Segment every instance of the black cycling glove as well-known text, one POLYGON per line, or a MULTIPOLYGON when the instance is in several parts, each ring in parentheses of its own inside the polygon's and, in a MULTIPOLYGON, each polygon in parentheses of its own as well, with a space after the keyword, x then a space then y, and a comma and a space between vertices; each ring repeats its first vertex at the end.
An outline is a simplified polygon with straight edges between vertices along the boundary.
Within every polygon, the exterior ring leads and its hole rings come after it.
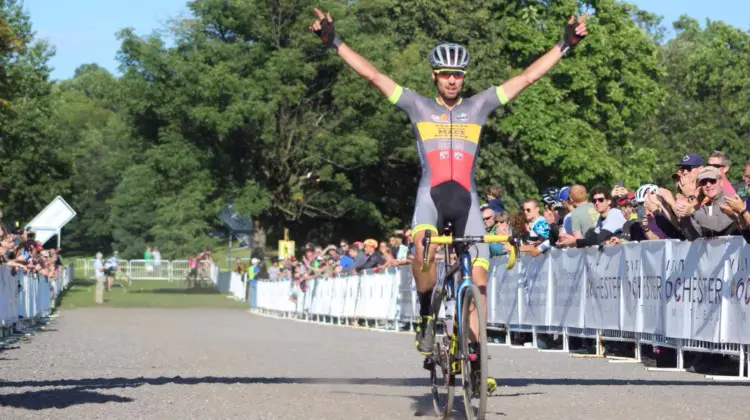
POLYGON ((332 20, 330 23, 327 19, 321 19, 321 29, 315 32, 321 39, 324 45, 330 48, 337 49, 343 42, 338 36, 335 32, 335 24, 332 20))
POLYGON ((564 55, 568 50, 576 45, 582 38, 575 34, 575 29, 578 24, 577 18, 576 20, 575 18, 573 23, 566 23, 564 27, 564 34, 562 40, 558 43, 561 49, 564 55))

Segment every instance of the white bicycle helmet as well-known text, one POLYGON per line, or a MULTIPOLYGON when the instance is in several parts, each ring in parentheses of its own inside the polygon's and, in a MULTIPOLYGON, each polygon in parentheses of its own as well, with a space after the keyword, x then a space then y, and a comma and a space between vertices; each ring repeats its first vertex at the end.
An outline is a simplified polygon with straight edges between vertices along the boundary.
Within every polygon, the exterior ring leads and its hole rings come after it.
POLYGON ((644 203, 647 195, 653 192, 658 191, 658 186, 654 184, 645 184, 640 186, 636 192, 634 199, 636 203, 644 203))
POLYGON ((466 49, 462 45, 451 43, 443 43, 434 47, 430 54, 429 61, 433 69, 440 68, 452 68, 467 69, 469 62, 469 55, 466 49))

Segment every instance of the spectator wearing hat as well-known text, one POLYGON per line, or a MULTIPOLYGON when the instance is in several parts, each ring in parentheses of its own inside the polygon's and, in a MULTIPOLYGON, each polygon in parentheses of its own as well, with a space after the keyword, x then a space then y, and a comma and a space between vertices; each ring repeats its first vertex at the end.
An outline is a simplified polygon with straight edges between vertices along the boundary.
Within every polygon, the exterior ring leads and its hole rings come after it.
POLYGON ((676 164, 678 172, 682 174, 688 173, 692 173, 697 174, 704 165, 704 160, 700 154, 696 153, 688 153, 681 158, 676 164))
POLYGON ((722 236, 732 234, 737 227, 736 221, 721 210, 721 206, 726 204, 726 195, 724 194, 722 173, 718 168, 711 166, 704 166, 697 175, 697 186, 707 199, 699 207, 689 206, 680 209, 680 224, 684 233, 688 239, 694 239, 698 237, 705 237, 722 236))
POLYGON ((562 220, 560 232, 562 234, 572 235, 573 231, 572 226, 572 212, 575 208, 573 204, 570 200, 570 186, 566 186, 561 188, 556 198, 561 204, 563 208, 560 213, 565 213, 562 220))
POLYGON ((355 265, 355 271, 360 272, 369 269, 373 268, 378 267, 386 263, 385 259, 377 252, 378 242, 374 239, 366 239, 364 242, 364 258, 362 262, 355 265))
POLYGON ((704 161, 700 154, 694 153, 688 153, 681 158, 676 164, 677 170, 674 176, 679 177, 679 181, 676 183, 678 189, 683 195, 688 196, 692 195, 695 191, 696 181, 697 175, 704 165, 704 161))
POLYGON ((635 194, 630 191, 617 197, 615 201, 618 209, 621 211, 626 221, 623 226, 621 232, 617 235, 612 237, 609 242, 611 244, 616 244, 634 241, 642 241, 650 239, 659 239, 655 234, 648 235, 650 228, 647 216, 640 220, 638 219, 638 215, 636 211, 637 204, 635 201, 635 194))

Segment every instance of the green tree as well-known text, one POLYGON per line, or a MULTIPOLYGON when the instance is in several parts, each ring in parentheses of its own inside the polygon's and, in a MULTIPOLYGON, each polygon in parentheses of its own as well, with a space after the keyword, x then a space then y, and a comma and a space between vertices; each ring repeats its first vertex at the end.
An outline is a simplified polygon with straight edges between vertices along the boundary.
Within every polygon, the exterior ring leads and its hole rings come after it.
POLYGON ((128 127, 117 110, 119 100, 117 90, 120 83, 108 71, 96 65, 81 65, 72 79, 61 82, 54 92, 54 118, 55 136, 59 139, 63 151, 71 161, 69 172, 71 191, 68 201, 76 208, 78 215, 66 228, 66 248, 77 250, 110 250, 113 240, 110 219, 111 207, 106 200, 112 196, 126 169, 132 165, 141 152, 128 127))
POLYGON ((662 58, 666 65, 667 73, 663 80, 669 94, 655 121, 650 126, 651 141, 662 151, 659 180, 664 183, 668 183, 676 161, 685 153, 696 152, 706 157, 715 149, 729 154, 735 164, 731 173, 731 179, 739 180, 742 169, 742 164, 750 158, 750 152, 747 146, 750 133, 750 80, 747 76, 747 64, 750 60, 750 34, 721 22, 708 21, 703 29, 696 20, 683 16, 673 24, 678 35, 663 47, 662 58))
POLYGON ((67 176, 71 163, 61 148, 51 123, 51 92, 52 86, 48 79, 50 70, 47 62, 53 51, 46 43, 35 40, 29 16, 23 12, 20 2, 13 0, 0 0, 0 180, 0 200, 6 218, 16 220, 22 223, 28 222, 41 208, 57 195, 66 195, 70 189, 70 182, 67 176))

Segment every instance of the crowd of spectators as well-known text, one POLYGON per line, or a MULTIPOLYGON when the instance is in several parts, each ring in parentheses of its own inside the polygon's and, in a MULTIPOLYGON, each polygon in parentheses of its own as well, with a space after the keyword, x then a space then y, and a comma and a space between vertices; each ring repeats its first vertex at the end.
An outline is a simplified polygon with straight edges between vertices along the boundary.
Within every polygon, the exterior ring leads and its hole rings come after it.
MULTIPOLYGON (((632 241, 667 239, 693 240, 702 237, 742 235, 750 242, 750 161, 744 164, 742 181, 734 183, 728 178, 731 162, 727 155, 716 150, 705 160, 700 154, 688 153, 676 165, 670 188, 653 184, 644 184, 633 190, 626 189, 620 181, 612 187, 596 186, 589 191, 584 185, 577 184, 560 188, 548 188, 543 191, 541 203, 535 199, 526 199, 518 212, 496 211, 488 205, 482 209, 488 233, 511 233, 521 241, 520 251, 536 256, 554 247, 564 248, 614 245, 632 241)), ((507 249, 496 246, 491 248, 491 256, 503 255, 507 249)))
POLYGON ((26 274, 38 274, 47 278, 51 288, 54 292, 54 285, 62 275, 63 267, 60 248, 54 248, 45 249, 40 242, 36 240, 35 230, 22 228, 17 226, 13 228, 6 226, 2 221, 2 215, 0 211, 0 266, 8 267, 14 275, 20 271, 26 274))

